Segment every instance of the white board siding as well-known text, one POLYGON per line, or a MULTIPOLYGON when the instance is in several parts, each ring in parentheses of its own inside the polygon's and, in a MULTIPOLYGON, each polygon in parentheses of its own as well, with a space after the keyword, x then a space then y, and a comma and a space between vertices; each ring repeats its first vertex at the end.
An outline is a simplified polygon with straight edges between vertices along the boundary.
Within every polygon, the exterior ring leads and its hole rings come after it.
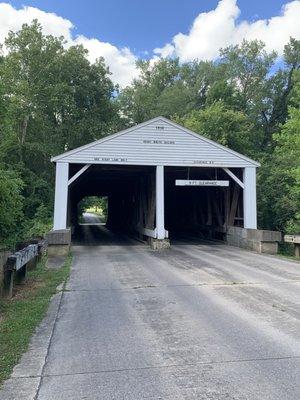
POLYGON ((255 162, 241 155, 205 139, 174 124, 163 118, 158 118, 145 124, 119 134, 113 135, 102 140, 83 147, 54 158, 54 161, 60 161, 72 163, 95 164, 143 165, 187 166, 228 167, 242 167, 258 165, 255 162))

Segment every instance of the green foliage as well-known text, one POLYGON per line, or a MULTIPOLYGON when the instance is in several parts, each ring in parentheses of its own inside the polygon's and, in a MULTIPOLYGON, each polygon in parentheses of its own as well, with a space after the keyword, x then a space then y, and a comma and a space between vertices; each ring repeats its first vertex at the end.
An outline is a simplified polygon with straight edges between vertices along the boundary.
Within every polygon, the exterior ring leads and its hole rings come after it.
POLYGON ((40 205, 37 209, 36 213, 32 219, 28 219, 24 224, 23 231, 23 236, 27 239, 43 237, 45 234, 51 230, 53 222, 52 214, 51 210, 50 210, 43 205, 40 205))
POLYGON ((20 222, 22 221, 23 213, 22 211, 24 198, 21 194, 23 186, 23 182, 14 171, 0 169, 0 246, 9 245, 15 240, 20 230, 20 222))
POLYGON ((225 49, 221 50, 222 63, 226 66, 225 71, 226 77, 234 86, 238 100, 239 108, 250 113, 257 112, 257 107, 261 107, 261 103, 264 99, 266 94, 266 86, 267 80, 266 78, 276 58, 276 53, 273 52, 269 54, 266 52, 264 43, 260 41, 252 41, 250 42, 244 41, 239 45, 231 46, 225 49))
POLYGON ((137 64, 140 73, 139 78, 134 81, 133 85, 124 89, 121 93, 118 99, 118 105, 129 124, 133 122, 140 123, 157 115, 158 108, 157 105, 158 100, 164 91, 171 87, 178 77, 179 68, 179 62, 177 59, 173 60, 164 59, 154 65, 147 61, 139 61, 137 64))
MULTIPOLYGON (((101 58, 92 65, 87 58, 87 51, 81 46, 64 47, 63 39, 44 35, 38 22, 34 21, 31 25, 24 24, 20 32, 10 32, 4 43, 8 52, 0 61, 0 162, 9 170, 13 171, 23 182, 22 192, 23 198, 24 232, 35 234, 41 233, 48 227, 49 215, 53 208, 54 168, 50 161, 51 157, 99 138, 110 133, 121 123, 113 97, 115 89, 110 79, 109 72, 101 58), (47 214, 46 222, 42 219, 41 210, 47 214)), ((14 229, 13 223, 11 231, 1 228, 1 240, 7 241, 14 229)), ((6 209, 0 209, 0 220, 6 216, 6 209)))
POLYGON ((9 377, 15 364, 19 362, 21 355, 27 350, 30 338, 36 327, 40 322, 44 316, 48 307, 50 299, 57 291, 57 286, 67 280, 72 259, 70 255, 63 266, 59 269, 46 269, 46 258, 38 265, 36 270, 29 271, 27 275, 27 285, 23 286, 17 297, 12 300, 0 300, 0 384, 9 377))
POLYGON ((269 219, 272 223, 271 227, 277 229, 293 234, 300 233, 300 137, 300 109, 290 108, 288 121, 282 127, 280 133, 274 135, 274 140, 276 144, 271 160, 262 167, 262 177, 260 195, 262 198, 262 213, 264 217, 269 219))
POLYGON ((107 197, 88 196, 90 197, 86 197, 80 201, 78 205, 78 209, 79 217, 81 217, 84 212, 91 209, 96 213, 100 215, 105 219, 107 218, 108 206, 108 202, 107 197))
POLYGON ((241 112, 228 109, 222 101, 219 101, 214 103, 202 110, 195 110, 188 114, 183 118, 177 121, 190 129, 203 135, 217 142, 234 150, 247 154, 251 153, 251 145, 252 125, 248 118, 241 112))
POLYGON ((63 40, 49 36, 44 36, 38 23, 34 21, 32 25, 23 25, 22 30, 16 33, 10 33, 5 43, 9 52, 2 65, 3 82, 8 106, 7 112, 10 117, 13 133, 16 139, 16 147, 12 151, 18 150, 18 160, 26 162, 33 157, 38 168, 49 162, 49 154, 55 154, 82 144, 100 137, 109 127, 110 120, 115 112, 111 99, 114 88, 109 78, 107 70, 102 59, 91 65, 86 57, 87 51, 81 46, 73 46, 67 49, 63 48, 63 40))
POLYGON ((189 128, 211 139, 260 161, 263 166, 259 169, 258 184, 258 197, 259 223, 261 228, 270 229, 279 229, 292 232, 299 230, 299 171, 297 167, 299 163, 299 152, 298 113, 300 100, 297 74, 300 67, 300 41, 291 38, 285 47, 282 67, 278 69, 276 52, 267 53, 263 42, 259 41, 246 42, 221 50, 221 58, 215 62, 195 62, 181 64, 176 60, 163 59, 154 63, 146 62, 139 63, 140 75, 131 86, 122 90, 117 102, 121 112, 128 124, 142 122, 147 119, 159 115, 170 117, 189 128))
POLYGON ((154 62, 138 61, 139 75, 131 85, 120 91, 111 82, 109 72, 102 59, 92 64, 87 60, 87 51, 81 46, 64 47, 63 39, 43 35, 39 22, 35 21, 30 25, 25 24, 19 32, 9 34, 4 43, 9 52, 0 58, 0 162, 4 167, 0 180, 4 181, 5 174, 10 173, 12 178, 11 189, 3 189, 2 202, 6 204, 0 208, 0 221, 5 221, 0 227, 0 241, 13 243, 16 232, 37 235, 42 234, 49 226, 53 207, 54 169, 50 162, 51 157, 104 136, 127 126, 161 115, 171 118, 205 136, 255 159, 262 163, 258 178, 259 219, 261 228, 276 228, 288 231, 299 230, 299 172, 297 162, 299 143, 298 139, 300 90, 299 85, 300 53, 300 41, 291 38, 285 46, 282 67, 276 65, 277 55, 273 52, 269 54, 261 41, 244 42, 221 50, 221 57, 215 62, 196 61, 180 64, 178 59, 161 59, 154 62), (8 201, 7 190, 14 190, 12 197, 16 206, 13 210, 8 201), (13 216, 8 227, 8 215, 13 216))

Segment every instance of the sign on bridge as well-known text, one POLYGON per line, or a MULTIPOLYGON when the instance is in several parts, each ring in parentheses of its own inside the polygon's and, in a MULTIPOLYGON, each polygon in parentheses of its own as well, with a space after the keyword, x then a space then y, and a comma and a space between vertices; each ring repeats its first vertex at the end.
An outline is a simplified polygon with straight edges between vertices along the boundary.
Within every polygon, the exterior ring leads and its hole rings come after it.
POLYGON ((228 187, 229 185, 229 181, 227 180, 176 180, 175 183, 176 186, 209 186, 228 187))

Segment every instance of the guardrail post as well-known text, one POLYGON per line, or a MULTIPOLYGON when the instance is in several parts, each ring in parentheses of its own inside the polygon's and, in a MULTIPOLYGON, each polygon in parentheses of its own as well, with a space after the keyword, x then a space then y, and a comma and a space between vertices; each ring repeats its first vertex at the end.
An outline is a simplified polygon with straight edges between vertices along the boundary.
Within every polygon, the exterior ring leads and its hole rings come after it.
POLYGON ((294 251, 295 257, 300 258, 300 235, 298 234, 299 235, 295 234, 297 235, 285 235, 284 237, 284 241, 288 243, 292 243, 294 247, 294 251))
POLYGON ((17 260, 16 256, 9 256, 6 263, 4 267, 4 279, 3 292, 5 297, 10 298, 12 297, 13 288, 14 272, 16 264, 16 260, 17 260))
POLYGON ((299 243, 295 243, 294 247, 295 257, 300 258, 300 245, 299 243))
POLYGON ((36 261, 37 263, 41 261, 43 254, 44 243, 41 241, 39 242, 38 243, 38 256, 37 254, 36 261))
POLYGON ((24 266, 19 269, 15 272, 15 280, 17 284, 23 284, 26 280, 27 269, 27 265, 25 264, 24 266))
POLYGON ((13 284, 13 271, 5 268, 4 270, 3 289, 3 296, 9 298, 13 297, 12 296, 13 284))

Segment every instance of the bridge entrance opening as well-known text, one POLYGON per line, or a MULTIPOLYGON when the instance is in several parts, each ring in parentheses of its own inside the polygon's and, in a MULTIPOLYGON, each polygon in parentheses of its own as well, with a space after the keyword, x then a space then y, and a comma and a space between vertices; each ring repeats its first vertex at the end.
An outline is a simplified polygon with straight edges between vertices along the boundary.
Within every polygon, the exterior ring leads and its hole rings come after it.
MULTIPOLYGON (((155 221, 154 217, 155 209, 152 209, 152 220, 148 214, 149 208, 154 207, 155 193, 152 189, 155 181, 155 167, 135 166, 97 165, 91 165, 84 173, 69 186, 68 201, 69 205, 68 210, 68 225, 72 227, 72 232, 74 237, 83 232, 82 225, 86 224, 91 225, 105 225, 110 231, 121 232, 131 236, 135 235, 144 224, 150 229, 154 229, 155 221)), ((71 176, 74 176, 84 167, 79 164, 70 165, 70 170, 71 176)))
MULTIPOLYGON (((165 167, 165 226, 169 233, 170 239, 185 236, 189 237, 193 236, 202 238, 215 239, 223 239, 228 225, 243 226, 243 194, 239 185, 221 168, 207 168, 165 167)), ((242 180, 242 169, 234 169, 235 176, 242 180)))
MULTIPOLYGON (((131 236, 138 236, 145 239, 157 237, 157 172, 155 167, 145 166, 91 165, 84 173, 69 186, 68 225, 72 227, 72 235, 82 234, 82 225, 105 225, 110 231, 119 232, 131 236)), ((243 194, 239 185, 221 168, 173 167, 165 167, 162 172, 164 205, 163 209, 165 237, 172 239, 195 236, 199 238, 218 239, 223 239, 228 225, 243 226, 243 194)), ((73 177, 84 166, 79 164, 70 165, 70 172, 73 177)), ((238 179, 242 179, 242 170, 238 168, 232 171, 238 179)), ((98 229, 94 229, 95 235, 98 229)))
POLYGON ((81 224, 105 224, 107 220, 107 208, 108 200, 106 196, 98 197, 100 196, 89 196, 91 197, 86 197, 81 200, 78 204, 78 223, 81 224))

